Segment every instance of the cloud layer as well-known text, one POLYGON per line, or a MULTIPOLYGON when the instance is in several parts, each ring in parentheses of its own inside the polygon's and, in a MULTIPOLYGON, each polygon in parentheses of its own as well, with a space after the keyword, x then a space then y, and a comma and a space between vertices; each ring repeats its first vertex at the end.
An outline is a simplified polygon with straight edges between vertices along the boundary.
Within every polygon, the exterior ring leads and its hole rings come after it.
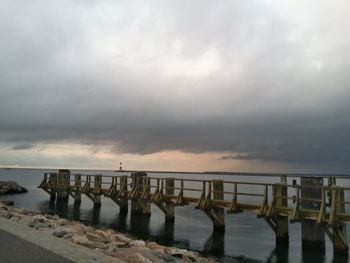
POLYGON ((46 144, 61 142, 100 145, 111 145, 112 152, 145 154, 174 150, 196 153, 211 152, 233 152, 232 156, 223 154, 223 159, 259 160, 304 165, 320 170, 324 167, 334 167, 334 171, 347 172, 350 167, 350 119, 348 115, 350 111, 350 53, 349 49, 350 7, 347 1, 253 1, 191 1, 186 2, 170 1, 102 1, 73 1, 23 3, 23 1, 1 1, 0 6, 0 31, 2 38, 0 49, 0 142, 13 144, 12 150, 27 149, 37 143, 46 144))

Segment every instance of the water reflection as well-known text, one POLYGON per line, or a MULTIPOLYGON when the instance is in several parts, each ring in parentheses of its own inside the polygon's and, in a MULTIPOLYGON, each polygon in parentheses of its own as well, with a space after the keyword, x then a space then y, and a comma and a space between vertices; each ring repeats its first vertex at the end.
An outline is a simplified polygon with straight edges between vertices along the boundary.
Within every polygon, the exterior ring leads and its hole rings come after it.
POLYGON ((132 233, 136 233, 146 239, 148 239, 150 235, 150 217, 139 213, 131 213, 130 218, 130 230, 132 233))
POLYGON ((333 259, 332 263, 348 263, 349 255, 347 254, 335 254, 333 259))
POLYGON ((38 205, 39 211, 40 211, 47 214, 56 214, 62 217, 66 218, 68 214, 68 202, 66 201, 59 201, 55 202, 55 200, 51 199, 50 200, 39 202, 38 205))
POLYGON ((174 222, 169 221, 165 221, 163 225, 163 232, 162 236, 161 234, 162 240, 160 240, 163 244, 169 246, 173 245, 174 241, 174 222))
POLYGON ((302 246, 302 262, 305 263, 311 263, 318 262, 322 263, 325 262, 325 248, 312 248, 308 246, 302 246))
POLYGON ((275 249, 272 251, 270 255, 266 261, 266 263, 288 263, 289 261, 289 246, 284 244, 282 245, 276 245, 275 249))
POLYGON ((93 206, 93 207, 89 212, 89 217, 91 217, 91 225, 96 226, 100 224, 100 220, 101 208, 100 206, 93 206))
POLYGON ((56 201, 56 205, 55 210, 60 217, 65 217, 68 213, 68 201, 56 201))
POLYGON ((80 210, 81 212, 80 206, 81 208, 80 203, 74 202, 73 206, 72 207, 72 216, 73 220, 79 221, 81 219, 80 216, 81 218, 81 214, 80 210))
POLYGON ((113 228, 120 230, 122 232, 126 232, 127 230, 127 221, 128 215, 124 213, 119 213, 116 218, 116 220, 114 224, 113 223, 113 228))
POLYGON ((225 254, 225 244, 224 239, 225 235, 224 232, 220 231, 213 231, 212 235, 207 239, 204 245, 204 248, 202 253, 205 255, 213 255, 217 257, 223 257, 225 254))

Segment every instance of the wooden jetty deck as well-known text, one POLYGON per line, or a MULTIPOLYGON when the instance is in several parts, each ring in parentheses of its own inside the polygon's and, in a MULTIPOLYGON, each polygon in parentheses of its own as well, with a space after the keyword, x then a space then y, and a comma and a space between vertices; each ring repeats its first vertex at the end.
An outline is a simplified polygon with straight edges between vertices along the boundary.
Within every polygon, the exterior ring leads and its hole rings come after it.
POLYGON ((52 199, 67 200, 71 196, 75 202, 81 202, 82 194, 86 195, 96 206, 101 206, 101 196, 112 199, 120 208, 120 213, 127 213, 129 201, 131 199, 131 211, 151 216, 151 203, 157 206, 165 215, 165 220, 171 221, 175 219, 175 206, 193 205, 196 209, 201 209, 213 222, 214 230, 225 230, 225 211, 229 214, 237 214, 247 210, 254 211, 258 218, 264 219, 274 232, 278 243, 288 243, 289 237, 288 229, 289 223, 301 222, 302 226, 302 240, 305 245, 320 247, 324 246, 324 239, 325 233, 333 243, 334 252, 339 253, 348 253, 348 246, 346 228, 346 224, 350 222, 350 213, 345 210, 346 206, 350 204, 350 200, 346 200, 344 196, 349 196, 350 187, 340 187, 335 185, 335 178, 328 178, 328 185, 323 186, 323 178, 301 178, 301 184, 287 184, 286 177, 281 176, 281 182, 273 184, 269 183, 239 182, 220 180, 180 179, 172 177, 163 178, 149 177, 143 172, 136 172, 128 176, 89 175, 77 174, 70 174, 70 170, 59 170, 59 173, 46 173, 39 187, 46 191, 52 199))

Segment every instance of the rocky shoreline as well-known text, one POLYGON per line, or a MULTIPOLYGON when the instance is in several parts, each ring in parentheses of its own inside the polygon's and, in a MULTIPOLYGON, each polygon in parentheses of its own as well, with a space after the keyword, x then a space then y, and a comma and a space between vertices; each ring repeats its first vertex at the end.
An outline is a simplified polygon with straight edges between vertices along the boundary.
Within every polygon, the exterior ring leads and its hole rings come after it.
POLYGON ((154 263, 170 262, 175 263, 186 262, 215 263, 214 259, 201 257, 195 252, 190 251, 173 247, 168 247, 162 246, 154 242, 150 242, 141 240, 137 240, 125 234, 119 233, 111 229, 104 231, 91 226, 87 226, 79 222, 67 220, 55 215, 49 215, 30 210, 11 207, 0 202, 0 217, 8 219, 51 234, 56 237, 61 238, 94 250, 100 251, 107 255, 118 258, 130 263, 154 263))
POLYGON ((27 189, 21 186, 15 182, 13 181, 0 181, 0 195, 5 195, 16 194, 27 193, 27 189))

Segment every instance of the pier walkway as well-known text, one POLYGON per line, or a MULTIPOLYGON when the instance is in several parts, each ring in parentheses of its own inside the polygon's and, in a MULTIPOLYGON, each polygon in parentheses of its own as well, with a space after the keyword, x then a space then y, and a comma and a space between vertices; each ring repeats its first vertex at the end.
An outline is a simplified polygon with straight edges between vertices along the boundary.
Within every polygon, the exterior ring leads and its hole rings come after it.
POLYGON ((335 177, 330 177, 326 186, 322 177, 309 177, 301 178, 301 183, 287 184, 286 177, 282 176, 280 182, 275 184, 267 183, 241 182, 218 180, 182 179, 171 177, 164 178, 150 177, 144 172, 135 172, 128 176, 87 175, 79 174, 70 174, 70 170, 61 170, 57 173, 46 173, 39 187, 46 191, 52 199, 63 200, 68 200, 69 196, 79 203, 83 194, 87 196, 96 206, 101 206, 101 195, 111 199, 120 207, 120 213, 128 213, 129 200, 131 200, 131 211, 151 216, 151 203, 157 206, 165 214, 165 220, 171 221, 175 220, 175 206, 193 205, 196 209, 201 209, 213 222, 214 230, 225 230, 225 211, 229 214, 237 214, 248 210, 256 212, 258 218, 264 219, 274 232, 278 243, 288 243, 289 239, 288 227, 290 223, 300 222, 302 226, 302 237, 303 245, 314 246, 324 246, 325 233, 332 242, 335 253, 348 253, 348 246, 346 228, 346 224, 350 222, 350 213, 346 209, 350 204, 349 196, 350 187, 342 187, 336 186, 335 177))

